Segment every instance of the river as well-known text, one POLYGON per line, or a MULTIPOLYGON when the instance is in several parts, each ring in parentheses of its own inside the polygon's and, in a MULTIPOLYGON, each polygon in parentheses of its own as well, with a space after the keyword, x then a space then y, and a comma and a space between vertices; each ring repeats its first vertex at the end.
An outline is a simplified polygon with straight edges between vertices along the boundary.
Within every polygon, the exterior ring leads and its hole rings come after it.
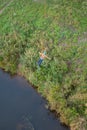
POLYGON ((61 125, 59 120, 57 119, 56 119, 55 115, 45 108, 46 102, 36 91, 23 77, 17 76, 17 75, 13 77, 9 74, 5 72, 2 70, 0 70, 0 130, 67 130, 69 129, 61 125))

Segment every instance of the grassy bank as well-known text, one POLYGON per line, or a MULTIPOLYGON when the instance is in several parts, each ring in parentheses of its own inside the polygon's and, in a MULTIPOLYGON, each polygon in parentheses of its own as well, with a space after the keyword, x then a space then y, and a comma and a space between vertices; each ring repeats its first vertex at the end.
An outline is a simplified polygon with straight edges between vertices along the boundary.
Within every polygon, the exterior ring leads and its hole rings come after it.
MULTIPOLYGON (((48 100, 49 104, 51 110, 55 110, 60 117, 60 121, 71 127, 71 130, 87 130, 87 4, 86 0, 80 1, 82 0, 74 0, 70 1, 66 0, 47 0, 43 1, 37 0, 38 1, 30 0, 19 0, 21 1, 14 0, 2 13, 0 16, 0 67, 5 69, 6 71, 10 71, 12 74, 17 73, 21 74, 36 87, 39 92, 48 100), (52 60, 45 60, 39 70, 38 69, 36 64, 38 60, 39 56, 39 52, 45 47, 49 48, 48 49, 48 55, 52 60)), ((2 4, 3 5, 2 1, 0 1, 2 4)))

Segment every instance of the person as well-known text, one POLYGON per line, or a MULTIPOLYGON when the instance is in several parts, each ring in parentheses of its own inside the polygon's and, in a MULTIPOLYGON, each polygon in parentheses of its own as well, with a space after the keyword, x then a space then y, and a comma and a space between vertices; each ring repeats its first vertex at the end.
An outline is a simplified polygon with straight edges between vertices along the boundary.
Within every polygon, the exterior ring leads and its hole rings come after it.
POLYGON ((47 49, 46 47, 42 53, 40 51, 39 53, 40 57, 38 61, 38 65, 40 68, 41 63, 42 65, 43 60, 47 58, 47 59, 51 60, 50 59, 46 54, 47 49))

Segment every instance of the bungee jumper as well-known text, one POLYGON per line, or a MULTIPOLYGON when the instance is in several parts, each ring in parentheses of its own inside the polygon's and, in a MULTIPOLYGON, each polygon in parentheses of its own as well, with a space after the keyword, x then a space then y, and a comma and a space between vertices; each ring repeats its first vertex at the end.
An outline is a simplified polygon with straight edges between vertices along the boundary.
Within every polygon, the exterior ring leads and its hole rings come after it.
POLYGON ((41 64, 42 64, 43 60, 47 58, 47 59, 51 60, 50 59, 46 54, 47 49, 46 47, 42 53, 40 51, 39 53, 40 57, 37 63, 38 63, 39 68, 41 64))

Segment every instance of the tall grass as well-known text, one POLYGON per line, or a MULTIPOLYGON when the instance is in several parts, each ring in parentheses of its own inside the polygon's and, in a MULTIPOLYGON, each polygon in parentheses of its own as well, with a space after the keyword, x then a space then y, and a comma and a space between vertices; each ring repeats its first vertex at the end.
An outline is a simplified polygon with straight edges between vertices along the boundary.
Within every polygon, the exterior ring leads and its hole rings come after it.
POLYGON ((6 71, 10 71, 12 73, 18 73, 26 77, 26 79, 30 81, 44 97, 48 100, 49 104, 51 110, 55 110, 60 117, 61 121, 62 122, 70 126, 72 130, 86 130, 87 126, 87 105, 86 107, 87 101, 87 60, 87 41, 86 37, 87 31, 86 33, 87 27, 87 20, 86 16, 87 8, 86 6, 87 4, 86 0, 83 1, 79 0, 74 0, 70 1, 66 0, 61 1, 59 0, 52 0, 54 1, 48 0, 43 2, 39 1, 27 0, 19 0, 21 1, 14 0, 9 7, 8 6, 0 16, 0 67, 4 68, 6 71), (39 52, 45 47, 49 48, 47 53, 51 60, 44 60, 39 70, 37 64, 39 57, 39 52))

